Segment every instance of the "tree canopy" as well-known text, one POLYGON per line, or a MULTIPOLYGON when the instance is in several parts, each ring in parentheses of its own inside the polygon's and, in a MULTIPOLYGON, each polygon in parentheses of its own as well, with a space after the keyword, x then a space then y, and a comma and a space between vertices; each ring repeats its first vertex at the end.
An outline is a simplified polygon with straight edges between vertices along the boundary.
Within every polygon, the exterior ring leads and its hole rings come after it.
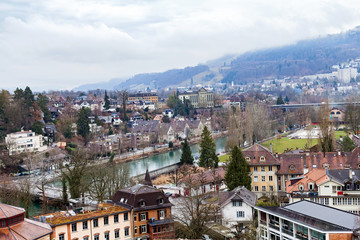
POLYGON ((180 163, 183 164, 193 164, 194 159, 191 152, 190 146, 186 138, 185 140, 182 144, 182 154, 180 159, 180 163))
POLYGON ((352 139, 347 135, 343 138, 343 139, 340 145, 341 145, 340 149, 342 150, 340 151, 347 152, 351 152, 356 146, 356 145, 352 139))
POLYGON ((225 181, 227 186, 230 191, 239 186, 243 186, 250 190, 251 190, 251 182, 250 171, 249 166, 242 154, 241 150, 236 146, 234 146, 232 150, 231 155, 230 161, 228 165, 225 177, 225 181))
POLYGON ((208 126, 205 126, 201 135, 200 150, 200 157, 199 166, 204 167, 218 167, 218 164, 219 160, 217 155, 216 154, 216 145, 212 137, 210 132, 207 127, 208 126))

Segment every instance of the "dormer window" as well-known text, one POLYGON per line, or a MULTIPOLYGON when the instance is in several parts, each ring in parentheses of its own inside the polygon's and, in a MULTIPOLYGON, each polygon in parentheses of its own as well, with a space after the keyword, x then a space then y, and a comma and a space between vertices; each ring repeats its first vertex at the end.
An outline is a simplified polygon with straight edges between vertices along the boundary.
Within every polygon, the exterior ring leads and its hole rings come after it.
POLYGON ((261 156, 260 159, 260 161, 265 161, 265 157, 263 156, 261 156))
POLYGON ((250 162, 248 161, 250 161, 250 157, 246 157, 246 159, 245 157, 246 161, 250 162))
POLYGON ((163 204, 164 202, 163 198, 159 198, 161 199, 158 199, 158 204, 163 204))
POLYGON ((323 164, 323 168, 326 169, 330 168, 329 167, 329 164, 323 164))
POLYGON ((293 165, 294 164, 290 165, 289 169, 291 170, 295 170, 295 166, 293 165))
POLYGON ((304 187, 301 183, 298 188, 300 192, 301 191, 304 191, 304 187))
POLYGON ((314 190, 314 186, 313 183, 308 183, 308 189, 310 190, 314 190))
POLYGON ((145 207, 145 201, 143 200, 142 199, 139 203, 140 207, 145 207))

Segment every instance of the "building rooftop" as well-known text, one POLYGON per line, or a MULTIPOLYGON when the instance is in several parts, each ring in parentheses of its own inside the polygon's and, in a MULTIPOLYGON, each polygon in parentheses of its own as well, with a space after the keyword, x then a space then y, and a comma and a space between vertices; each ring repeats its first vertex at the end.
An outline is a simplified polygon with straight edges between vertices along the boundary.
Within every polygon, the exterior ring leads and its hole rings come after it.
POLYGON ((104 204, 99 204, 97 209, 92 211, 85 211, 82 213, 78 213, 78 214, 73 211, 61 211, 53 213, 43 215, 35 217, 35 219, 40 220, 45 219, 47 223, 48 223, 52 226, 56 226, 84 220, 89 219, 93 219, 99 217, 112 215, 118 213, 125 212, 129 211, 129 209, 124 207, 113 204, 107 203, 102 203, 104 204))
POLYGON ((330 207, 312 202, 304 200, 289 205, 285 207, 255 207, 256 209, 285 218, 297 223, 317 229, 321 231, 337 231, 341 232, 348 231, 352 231, 360 227, 360 216, 330 207))

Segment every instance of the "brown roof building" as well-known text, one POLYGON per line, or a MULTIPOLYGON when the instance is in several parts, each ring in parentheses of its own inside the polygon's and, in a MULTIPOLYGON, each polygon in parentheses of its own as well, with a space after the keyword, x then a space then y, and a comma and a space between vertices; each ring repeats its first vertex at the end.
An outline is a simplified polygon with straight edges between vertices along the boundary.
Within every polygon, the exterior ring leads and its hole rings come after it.
POLYGON ((47 224, 38 222, 25 218, 25 210, 21 208, 12 206, 6 204, 0 203, 0 240, 28 240, 39 239, 43 240, 48 239, 50 240, 50 235, 52 231, 51 227, 47 224))
POLYGON ((148 172, 147 173, 145 179, 145 184, 138 184, 134 186, 117 191, 111 200, 118 205, 131 209, 133 216, 133 221, 132 236, 135 238, 148 239, 153 240, 151 239, 168 238, 166 239, 175 238, 174 222, 171 216, 171 207, 172 205, 162 190, 153 187, 148 172))

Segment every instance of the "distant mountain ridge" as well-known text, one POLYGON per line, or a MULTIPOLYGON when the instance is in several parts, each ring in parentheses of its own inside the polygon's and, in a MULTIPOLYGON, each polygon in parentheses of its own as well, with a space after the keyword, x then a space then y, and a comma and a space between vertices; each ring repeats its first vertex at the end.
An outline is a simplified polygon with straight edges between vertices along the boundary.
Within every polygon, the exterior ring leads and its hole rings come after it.
POLYGON ((300 41, 293 45, 247 52, 236 57, 235 55, 227 55, 221 58, 209 61, 205 64, 181 69, 174 69, 159 73, 146 73, 138 74, 124 81, 111 80, 109 84, 105 83, 81 86, 75 89, 83 89, 84 87, 99 86, 120 89, 140 90, 149 87, 155 88, 160 87, 192 86, 193 83, 197 84, 199 83, 203 84, 216 82, 231 83, 231 82, 244 84, 259 81, 263 79, 302 76, 330 72, 332 66, 360 56, 360 26, 345 33, 335 34, 315 39, 300 41))

